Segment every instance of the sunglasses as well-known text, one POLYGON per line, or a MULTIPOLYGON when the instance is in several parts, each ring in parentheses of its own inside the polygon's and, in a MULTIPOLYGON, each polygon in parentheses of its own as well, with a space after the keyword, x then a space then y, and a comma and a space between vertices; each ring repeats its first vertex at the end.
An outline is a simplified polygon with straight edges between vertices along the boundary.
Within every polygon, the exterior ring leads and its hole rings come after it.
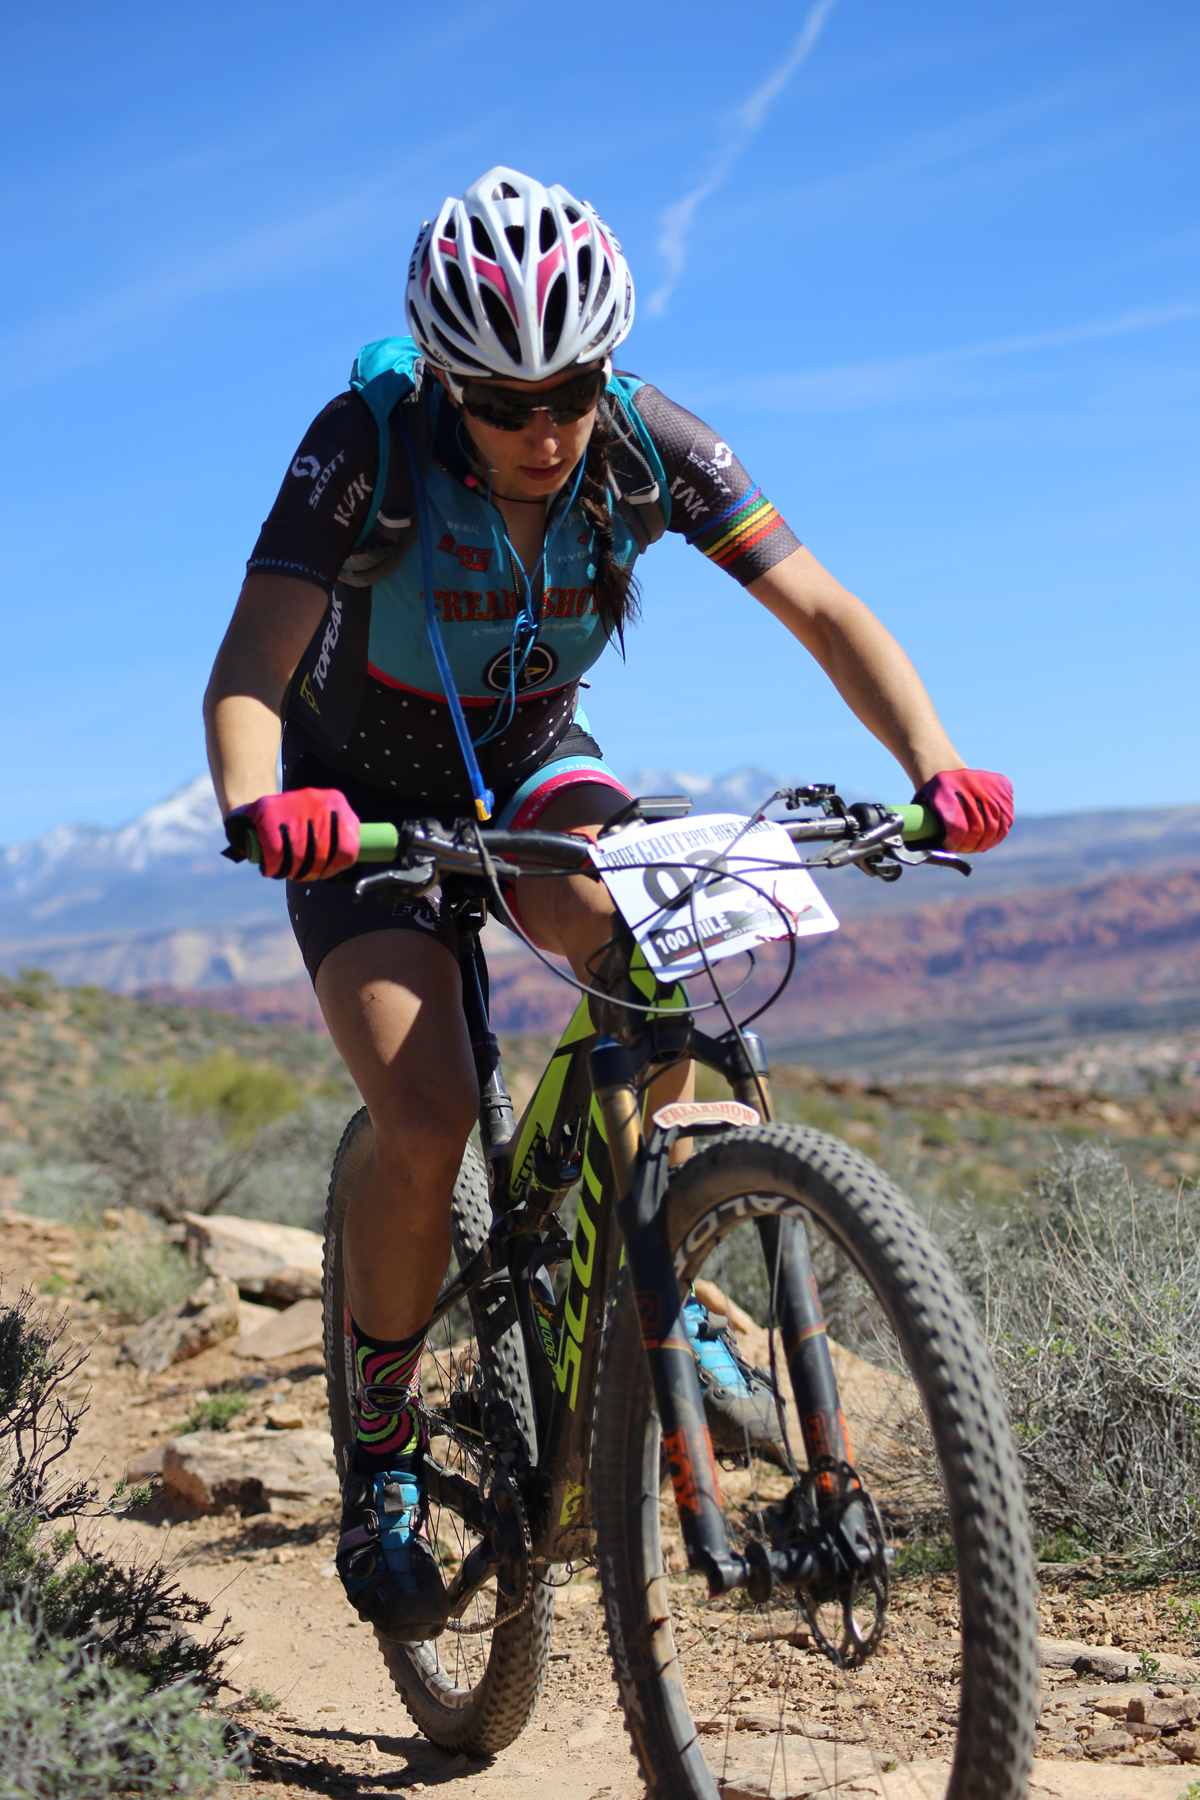
POLYGON ((545 411, 554 425, 577 422, 596 406, 607 384, 609 369, 607 361, 601 367, 581 373, 554 387, 534 396, 518 391, 469 381, 459 384, 451 380, 451 393, 467 412, 485 424, 503 431, 519 431, 527 425, 535 412, 545 411))

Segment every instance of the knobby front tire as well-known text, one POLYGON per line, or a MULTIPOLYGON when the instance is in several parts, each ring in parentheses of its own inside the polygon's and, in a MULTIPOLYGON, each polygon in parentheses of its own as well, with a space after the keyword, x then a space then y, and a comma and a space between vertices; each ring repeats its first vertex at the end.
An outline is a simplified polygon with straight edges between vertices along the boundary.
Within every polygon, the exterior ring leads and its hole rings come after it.
MULTIPOLYGON (((720 1790, 789 1794, 861 1774, 888 1792, 944 1794, 952 1800, 1023 1800, 1030 1774, 1036 1687, 1034 1576, 1022 1488, 1001 1396, 978 1327, 947 1263, 904 1199, 872 1163, 830 1136, 808 1129, 772 1124, 709 1140, 670 1183, 668 1234, 682 1286, 704 1272, 766 1322, 756 1216, 799 1217, 806 1222, 818 1273, 837 1283, 840 1317, 860 1355, 833 1354, 859 1472, 881 1506, 890 1543, 940 1528, 950 1534, 957 1574, 957 1616, 949 1577, 913 1575, 894 1580, 888 1627, 878 1651, 858 1670, 838 1670, 817 1652, 799 1600, 782 1586, 758 1609, 743 1591, 709 1602, 704 1582, 687 1572, 670 1485, 662 1479, 659 1426, 631 1288, 623 1277, 607 1328, 598 1387, 595 1456, 606 1477, 595 1485, 598 1558, 614 1669, 634 1747, 651 1791, 691 1800, 717 1800, 720 1790), (958 1727, 948 1788, 944 1759, 958 1727)), ((792 1481, 746 1446, 745 1467, 722 1472, 723 1503, 733 1548, 762 1533, 759 1509, 783 1498, 792 1481)), ((793 1453, 804 1458, 781 1345, 776 1353, 793 1453)))
MULTIPOLYGON (((411 1718, 428 1739, 448 1750, 478 1755, 499 1752, 521 1733, 534 1711, 548 1667, 553 1620, 554 1590, 535 1578, 530 1606, 515 1619, 477 1635, 446 1634, 424 1643, 400 1644, 375 1634, 389 1674, 411 1718)), ((532 1449, 535 1430, 521 1338, 508 1283, 492 1282, 471 1297, 469 1322, 448 1317, 429 1336, 425 1369, 425 1404, 433 1411, 445 1411, 461 1435, 455 1440, 434 1436, 430 1453, 459 1473, 477 1480, 479 1463, 461 1439, 479 1434, 479 1383, 471 1384, 477 1361, 481 1368, 484 1400, 508 1406, 532 1449)), ((354 1439, 354 1373, 340 1248, 346 1205, 373 1145, 372 1131, 365 1107, 349 1122, 335 1158, 328 1195, 324 1255, 324 1341, 330 1416, 339 1471, 344 1476, 347 1451, 354 1439)), ((477 1153, 468 1145, 453 1196, 452 1233, 456 1268, 462 1266, 483 1243, 492 1222, 486 1176, 477 1153)), ((430 1507, 429 1538, 447 1582, 476 1541, 463 1520, 437 1505, 430 1507)), ((494 1583, 475 1602, 469 1617, 494 1618, 494 1583)))

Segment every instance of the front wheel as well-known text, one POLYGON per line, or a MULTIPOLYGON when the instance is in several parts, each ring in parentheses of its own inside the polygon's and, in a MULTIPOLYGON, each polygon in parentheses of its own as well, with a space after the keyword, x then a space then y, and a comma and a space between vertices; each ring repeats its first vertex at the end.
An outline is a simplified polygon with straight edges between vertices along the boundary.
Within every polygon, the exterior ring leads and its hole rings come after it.
MULTIPOLYGON (((427 1738, 445 1749, 482 1755, 498 1752, 516 1739, 533 1713, 548 1669, 555 1595, 544 1579, 534 1578, 527 1604, 515 1617, 493 1581, 474 1597, 459 1629, 425 1643, 399 1643, 375 1634, 389 1674, 410 1716, 427 1738)), ((484 1479, 482 1424, 497 1412, 520 1432, 532 1454, 537 1444, 520 1330, 509 1282, 500 1279, 475 1291, 460 1318, 449 1313, 430 1334, 421 1366, 432 1455, 453 1475, 478 1486, 484 1479)), ((326 1374, 331 1423, 341 1475, 355 1432, 355 1380, 344 1286, 342 1235, 347 1203, 373 1145, 372 1129, 365 1107, 348 1124, 334 1162, 327 1205, 323 1283, 326 1374)), ((452 1199, 452 1232, 455 1267, 462 1267, 482 1245, 492 1222, 486 1175, 477 1153, 468 1145, 452 1199)), ((430 1507, 428 1539, 447 1583, 479 1539, 466 1521, 445 1504, 430 1507)))
MULTIPOLYGON (((831 1325, 844 1342, 831 1348, 859 1476, 879 1507, 894 1564, 892 1606, 877 1651, 859 1668, 838 1667, 819 1653, 821 1622, 804 1593, 779 1586, 761 1607, 740 1590, 709 1601, 705 1582, 686 1568, 670 1484, 663 1482, 659 1425, 632 1292, 626 1278, 608 1322, 599 1380, 595 1455, 607 1478, 596 1486, 597 1545, 612 1657, 630 1732, 650 1791, 703 1800, 734 1792, 791 1795, 862 1777, 874 1792, 946 1794, 946 1800, 1017 1800, 1028 1791, 1036 1686, 1034 1576, 1021 1483, 1003 1403, 979 1330, 947 1263, 904 1199, 872 1164, 837 1140, 807 1128, 772 1125, 740 1131, 701 1147, 670 1184, 667 1225, 681 1290, 702 1273, 767 1325, 767 1277, 755 1220, 797 1218, 806 1225, 831 1325)), ((748 1442, 721 1475, 727 1530, 735 1553, 766 1532, 797 1483, 748 1442)), ((770 1360, 771 1336, 749 1323, 737 1342, 747 1362, 770 1360)), ((795 1408, 784 1415, 793 1452, 804 1463, 795 1408)), ((787 1391, 786 1364, 777 1338, 776 1369, 787 1391)))

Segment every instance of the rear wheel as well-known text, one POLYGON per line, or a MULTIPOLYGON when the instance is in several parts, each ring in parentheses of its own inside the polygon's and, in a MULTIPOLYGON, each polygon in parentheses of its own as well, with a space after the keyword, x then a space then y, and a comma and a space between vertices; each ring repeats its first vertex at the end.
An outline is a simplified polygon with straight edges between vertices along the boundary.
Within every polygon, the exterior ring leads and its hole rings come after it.
MULTIPOLYGON (((544 1683, 552 1635, 554 1594, 544 1581, 533 1579, 528 1599, 503 1595, 494 1580, 473 1596, 464 1614, 439 1639, 404 1645, 375 1635, 396 1689, 417 1726, 434 1744, 475 1754, 494 1753, 514 1741, 529 1721, 544 1683)), ((431 1456, 452 1475, 484 1489, 483 1427, 517 1430, 533 1453, 536 1429, 525 1369, 523 1345, 509 1283, 498 1279, 472 1294, 469 1308, 456 1309, 431 1331, 421 1369, 431 1456)), ((354 1371, 340 1245, 346 1206, 373 1143, 369 1116, 364 1108, 348 1124, 334 1162, 327 1205, 323 1293, 325 1356, 331 1422, 340 1475, 354 1439, 354 1371)), ((486 1176, 477 1153, 468 1145, 453 1196, 452 1230, 455 1266, 460 1268, 482 1244, 492 1223, 486 1176)), ((428 1538, 448 1584, 480 1538, 458 1511, 432 1500, 428 1538)))
MULTIPOLYGON (((631 1288, 624 1281, 607 1330, 598 1390, 596 1457, 609 1478, 596 1487, 597 1544, 611 1651, 631 1735, 650 1789, 695 1800, 740 1794, 795 1796, 861 1777, 873 1793, 1016 1800, 1028 1791, 1036 1686, 1034 1581, 1022 1490, 1002 1401, 979 1331, 947 1264, 904 1200, 873 1165, 835 1139, 805 1128, 765 1126, 734 1133, 699 1150, 669 1186, 668 1225, 680 1286, 704 1275, 767 1325, 766 1272, 755 1219, 796 1217, 805 1223, 833 1327, 853 1348, 834 1346, 834 1362, 859 1476, 880 1508, 888 1551, 896 1552, 889 1614, 881 1619, 886 1582, 847 1597, 860 1640, 882 1623, 878 1647, 856 1668, 834 1665, 819 1644, 845 1642, 843 1606, 779 1585, 761 1606, 740 1590, 709 1601, 705 1581, 687 1570, 670 1483, 663 1481, 659 1426, 631 1288)), ((727 1528, 734 1551, 778 1528, 789 1494, 804 1487, 747 1444, 721 1475, 727 1528)), ((737 1338, 746 1361, 766 1363, 773 1334, 750 1327, 737 1338)), ((785 1417, 793 1454, 804 1464, 794 1404, 785 1417)), ((790 1392, 781 1344, 774 1360, 785 1391, 790 1392)))

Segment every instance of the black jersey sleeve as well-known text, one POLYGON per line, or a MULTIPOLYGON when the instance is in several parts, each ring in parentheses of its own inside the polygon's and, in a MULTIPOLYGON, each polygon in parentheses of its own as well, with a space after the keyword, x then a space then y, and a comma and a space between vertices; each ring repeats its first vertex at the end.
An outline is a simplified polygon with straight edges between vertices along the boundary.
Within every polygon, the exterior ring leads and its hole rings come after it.
POLYGON ((299 446, 247 565, 247 573, 274 573, 302 578, 330 590, 353 550, 367 516, 378 472, 379 454, 378 428, 367 404, 353 390, 336 397, 314 420, 299 446))
POLYGON ((650 385, 642 385, 633 396, 633 404, 652 437, 666 473, 671 503, 671 531, 680 533, 744 586, 750 584, 800 546, 782 517, 748 475, 728 445, 710 427, 650 385))

